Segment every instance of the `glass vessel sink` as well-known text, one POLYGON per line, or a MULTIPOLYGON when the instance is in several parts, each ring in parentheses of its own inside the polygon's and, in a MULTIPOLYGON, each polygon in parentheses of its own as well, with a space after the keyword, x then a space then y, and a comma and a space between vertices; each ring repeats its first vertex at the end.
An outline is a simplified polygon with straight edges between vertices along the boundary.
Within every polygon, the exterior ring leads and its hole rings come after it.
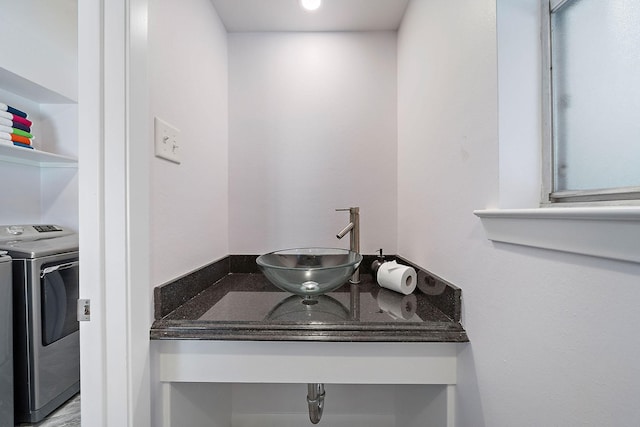
POLYGON ((345 283, 359 266, 362 260, 362 255, 346 249, 330 248, 300 248, 276 251, 259 256, 256 261, 266 278, 277 287, 283 290, 306 298, 303 303, 312 304, 317 303, 317 296, 333 291, 345 283))

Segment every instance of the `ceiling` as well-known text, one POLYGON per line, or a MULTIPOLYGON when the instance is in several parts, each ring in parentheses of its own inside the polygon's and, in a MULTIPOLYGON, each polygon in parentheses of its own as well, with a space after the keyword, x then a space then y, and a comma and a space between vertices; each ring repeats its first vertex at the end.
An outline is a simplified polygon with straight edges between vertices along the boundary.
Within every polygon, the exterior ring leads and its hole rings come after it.
POLYGON ((292 31, 392 31, 397 30, 400 24, 409 0, 323 0, 322 6, 315 12, 304 11, 299 5, 299 0, 210 0, 218 13, 228 32, 292 31))

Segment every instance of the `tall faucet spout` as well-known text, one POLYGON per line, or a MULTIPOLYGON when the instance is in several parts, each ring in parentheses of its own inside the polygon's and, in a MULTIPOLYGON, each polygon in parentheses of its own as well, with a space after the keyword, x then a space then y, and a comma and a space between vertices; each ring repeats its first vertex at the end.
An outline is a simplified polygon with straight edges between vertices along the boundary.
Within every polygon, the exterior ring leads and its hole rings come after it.
POLYGON ((351 221, 345 228, 338 233, 337 233, 336 237, 339 239, 342 239, 347 233, 353 229, 354 225, 353 221, 352 223, 351 221))
MULTIPOLYGON (((341 239, 348 233, 350 233, 350 250, 357 253, 360 253, 360 246, 359 239, 360 241, 359 220, 359 207, 352 207, 345 209, 335 209, 338 211, 349 211, 350 215, 350 223, 335 236, 339 239, 341 239)), ((356 269, 351 278, 350 282, 356 284, 360 283, 359 273, 359 269, 356 269)))

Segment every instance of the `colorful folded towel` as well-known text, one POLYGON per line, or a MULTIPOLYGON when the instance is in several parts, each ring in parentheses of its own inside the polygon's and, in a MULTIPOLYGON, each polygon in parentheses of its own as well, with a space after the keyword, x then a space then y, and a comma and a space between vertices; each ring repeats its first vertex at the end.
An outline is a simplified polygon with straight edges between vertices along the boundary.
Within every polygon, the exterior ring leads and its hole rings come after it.
POLYGON ((30 149, 34 149, 35 148, 29 145, 24 144, 17 142, 13 142, 13 145, 16 146, 30 149))
POLYGON ((11 141, 21 143, 27 145, 31 145, 31 140, 28 138, 14 134, 10 134, 11 136, 11 141))
POLYGON ((13 122, 21 123, 29 127, 32 125, 32 122, 29 120, 23 117, 22 117, 12 114, 13 118, 13 122))
POLYGON ((32 133, 26 132, 20 129, 12 128, 13 130, 11 133, 22 136, 28 138, 32 139, 33 137, 32 133))
POLYGON ((13 134, 24 136, 28 138, 32 138, 34 137, 31 133, 23 131, 23 130, 7 126, 1 125, 0 126, 0 132, 11 133, 15 133, 13 134))
POLYGON ((10 120, 14 122, 20 123, 26 126, 30 127, 33 123, 31 121, 23 117, 4 111, 0 110, 0 118, 4 118, 10 120))
POLYGON ((3 117, 0 117, 0 125, 1 125, 18 129, 22 130, 22 131, 30 133, 31 131, 30 127, 18 122, 13 121, 3 117))
POLYGON ((0 139, 16 142, 23 143, 21 144, 31 145, 31 141, 30 139, 23 136, 18 135, 14 134, 13 133, 9 134, 5 132, 0 132, 0 139))
POLYGON ((34 147, 16 142, 13 142, 0 139, 0 145, 15 146, 21 147, 23 148, 34 149, 34 147))
MULTIPOLYGON (((11 121, 9 126, 11 126, 14 128, 22 130, 26 132, 30 133, 31 131, 30 127, 25 125, 24 124, 13 121, 11 121)), ((0 124, 3 124, 2 121, 7 119, 0 118, 0 124)))
POLYGON ((8 105, 3 103, 0 103, 0 111, 5 111, 16 115, 22 117, 27 118, 27 113, 24 112, 8 105))

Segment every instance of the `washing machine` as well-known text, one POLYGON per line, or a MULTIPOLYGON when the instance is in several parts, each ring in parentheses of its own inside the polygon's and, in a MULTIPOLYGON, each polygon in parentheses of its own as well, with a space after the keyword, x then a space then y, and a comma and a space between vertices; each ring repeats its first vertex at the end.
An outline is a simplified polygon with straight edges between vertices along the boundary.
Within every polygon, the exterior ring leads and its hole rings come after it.
POLYGON ((13 363, 12 294, 11 258, 7 256, 7 252, 0 250, 0 426, 14 426, 13 371, 13 363))
POLYGON ((77 303, 79 291, 79 260, 78 235, 71 230, 57 225, 0 225, 0 250, 8 252, 12 260, 13 321, 14 413, 15 422, 37 423, 78 392, 80 385, 80 365, 79 328, 77 318, 77 303))

